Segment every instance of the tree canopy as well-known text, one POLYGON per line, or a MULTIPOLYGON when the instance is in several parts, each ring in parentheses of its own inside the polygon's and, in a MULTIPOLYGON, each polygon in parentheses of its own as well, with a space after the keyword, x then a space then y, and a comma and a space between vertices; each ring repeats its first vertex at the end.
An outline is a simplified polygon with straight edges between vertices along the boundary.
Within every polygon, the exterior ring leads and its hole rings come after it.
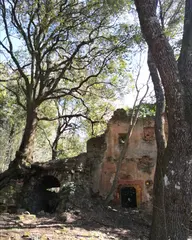
POLYGON ((5 88, 14 95, 17 103, 26 113, 26 121, 25 128, 18 154, 25 156, 30 163, 33 156, 29 154, 30 144, 32 148, 34 140, 34 135, 39 117, 40 106, 43 102, 53 100, 64 99, 70 97, 71 101, 77 101, 85 106, 84 97, 94 88, 101 92, 108 85, 110 90, 112 85, 105 75, 102 79, 97 77, 105 70, 107 74, 107 66, 112 59, 114 60, 121 51, 127 47, 127 39, 120 27, 116 29, 116 18, 110 16, 110 13, 100 3, 93 1, 53 1, 49 0, 45 1, 2 1, 0 1, 1 20, 0 18, 3 35, 0 42, 1 52, 4 56, 3 61, 6 67, 9 68, 9 76, 6 80, 5 88))

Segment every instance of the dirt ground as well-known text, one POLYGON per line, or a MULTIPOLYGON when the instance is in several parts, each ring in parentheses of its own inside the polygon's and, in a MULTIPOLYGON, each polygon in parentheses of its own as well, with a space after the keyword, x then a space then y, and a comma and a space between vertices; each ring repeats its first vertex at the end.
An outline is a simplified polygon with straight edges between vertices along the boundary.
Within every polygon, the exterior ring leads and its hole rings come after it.
POLYGON ((61 214, 48 214, 43 212, 38 215, 33 215, 28 212, 25 212, 21 214, 12 214, 4 213, 0 215, 0 240, 57 240, 66 239, 73 240, 77 239, 84 240, 108 240, 113 239, 122 240, 126 239, 133 240, 144 240, 148 239, 150 223, 150 216, 143 212, 138 210, 118 208, 98 206, 89 210, 81 209, 71 210, 61 214))

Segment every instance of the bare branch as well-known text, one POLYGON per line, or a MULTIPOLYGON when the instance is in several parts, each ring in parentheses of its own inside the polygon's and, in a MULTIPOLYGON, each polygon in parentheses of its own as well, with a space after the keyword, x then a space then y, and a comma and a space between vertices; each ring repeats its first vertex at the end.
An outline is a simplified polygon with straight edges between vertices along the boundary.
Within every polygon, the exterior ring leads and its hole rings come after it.
POLYGON ((53 118, 43 117, 38 117, 38 120, 41 121, 53 121, 64 118, 71 118, 69 119, 74 118, 79 118, 81 117, 88 120, 92 123, 97 123, 100 121, 94 121, 90 119, 92 118, 89 118, 89 117, 85 115, 80 113, 81 114, 71 114, 61 115, 57 117, 53 118))

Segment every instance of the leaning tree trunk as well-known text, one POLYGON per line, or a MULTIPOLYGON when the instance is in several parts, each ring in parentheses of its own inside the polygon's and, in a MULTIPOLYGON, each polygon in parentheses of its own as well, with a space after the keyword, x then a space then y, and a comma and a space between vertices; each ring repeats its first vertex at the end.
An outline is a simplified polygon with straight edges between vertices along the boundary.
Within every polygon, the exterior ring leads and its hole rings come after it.
POLYGON ((148 83, 147 81, 146 91, 140 100, 136 108, 136 106, 140 91, 138 90, 137 89, 137 94, 130 119, 129 125, 125 141, 123 147, 123 148, 120 153, 120 155, 117 160, 116 170, 113 182, 109 192, 105 200, 105 204, 108 204, 111 199, 112 199, 114 194, 117 187, 119 176, 123 161, 129 148, 130 140, 131 137, 138 118, 141 105, 147 94, 149 89, 148 83))
POLYGON ((34 141, 37 124, 37 109, 35 108, 29 108, 29 109, 27 112, 26 123, 21 143, 19 148, 16 154, 16 156, 13 162, 17 165, 17 164, 27 166, 27 165, 32 163, 33 161, 33 153, 34 141))
MULTIPOLYGON (((168 129, 169 127, 167 147, 162 158, 163 170, 163 183, 164 187, 160 189, 162 195, 164 199, 164 205, 161 205, 159 210, 163 211, 165 213, 155 217, 155 224, 153 224, 151 231, 154 232, 150 240, 169 240, 187 240, 189 232, 190 215, 191 211, 192 191, 191 181, 192 179, 192 124, 192 98, 187 94, 185 85, 190 81, 192 68, 187 67, 187 65, 181 70, 185 72, 186 79, 183 80, 181 72, 179 74, 177 63, 175 59, 173 51, 168 41, 161 28, 156 15, 156 0, 134 0, 139 17, 141 28, 160 75, 164 87, 167 107, 168 107, 168 129), (162 231, 156 231, 159 226, 162 231)), ((190 8, 191 4, 191 0, 186 0, 189 5, 187 11, 192 11, 190 8)), ((191 60, 188 64, 191 66, 191 60)))
POLYGON ((133 123, 133 119, 131 119, 131 122, 129 126, 125 141, 119 157, 117 161, 115 176, 111 187, 109 192, 105 200, 105 204, 108 204, 113 198, 113 196, 117 187, 118 182, 119 178, 119 176, 123 161, 124 160, 129 147, 130 139, 137 120, 137 116, 136 116, 133 123))
MULTIPOLYGON (((158 220, 159 218, 163 218, 165 217, 164 206, 163 208, 161 207, 165 205, 164 202, 164 195, 161 193, 164 193, 164 183, 163 179, 164 175, 164 171, 163 167, 164 165, 162 161, 166 145, 166 141, 164 129, 165 117, 165 100, 163 87, 161 83, 161 80, 158 73, 157 69, 150 51, 148 53, 148 65, 153 84, 156 98, 156 104, 155 127, 155 131, 157 147, 157 153, 156 170, 155 174, 153 192, 154 192, 153 203, 153 213, 152 230, 150 234, 150 238, 153 239, 159 239, 155 236, 159 236, 166 233, 165 231, 166 227, 165 222, 160 226, 158 224, 158 220), (159 233, 162 232, 161 234, 159 233)), ((163 239, 166 239, 166 236, 164 234, 163 239)))

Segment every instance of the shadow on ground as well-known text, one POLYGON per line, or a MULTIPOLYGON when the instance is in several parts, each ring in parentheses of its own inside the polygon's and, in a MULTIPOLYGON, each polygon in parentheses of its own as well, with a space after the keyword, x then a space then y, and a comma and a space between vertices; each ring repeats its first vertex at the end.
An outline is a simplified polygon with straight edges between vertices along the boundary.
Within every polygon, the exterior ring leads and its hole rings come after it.
POLYGON ((122 240, 127 239, 131 240, 148 239, 150 224, 150 216, 141 211, 129 209, 106 207, 99 205, 90 209, 84 209, 74 208, 63 213, 57 214, 52 214, 42 213, 36 216, 28 213, 28 212, 20 215, 3 213, 0 218, 0 240, 8 239, 17 240, 22 239, 41 240, 78 239, 87 239, 91 240, 100 239, 113 239, 122 240))

